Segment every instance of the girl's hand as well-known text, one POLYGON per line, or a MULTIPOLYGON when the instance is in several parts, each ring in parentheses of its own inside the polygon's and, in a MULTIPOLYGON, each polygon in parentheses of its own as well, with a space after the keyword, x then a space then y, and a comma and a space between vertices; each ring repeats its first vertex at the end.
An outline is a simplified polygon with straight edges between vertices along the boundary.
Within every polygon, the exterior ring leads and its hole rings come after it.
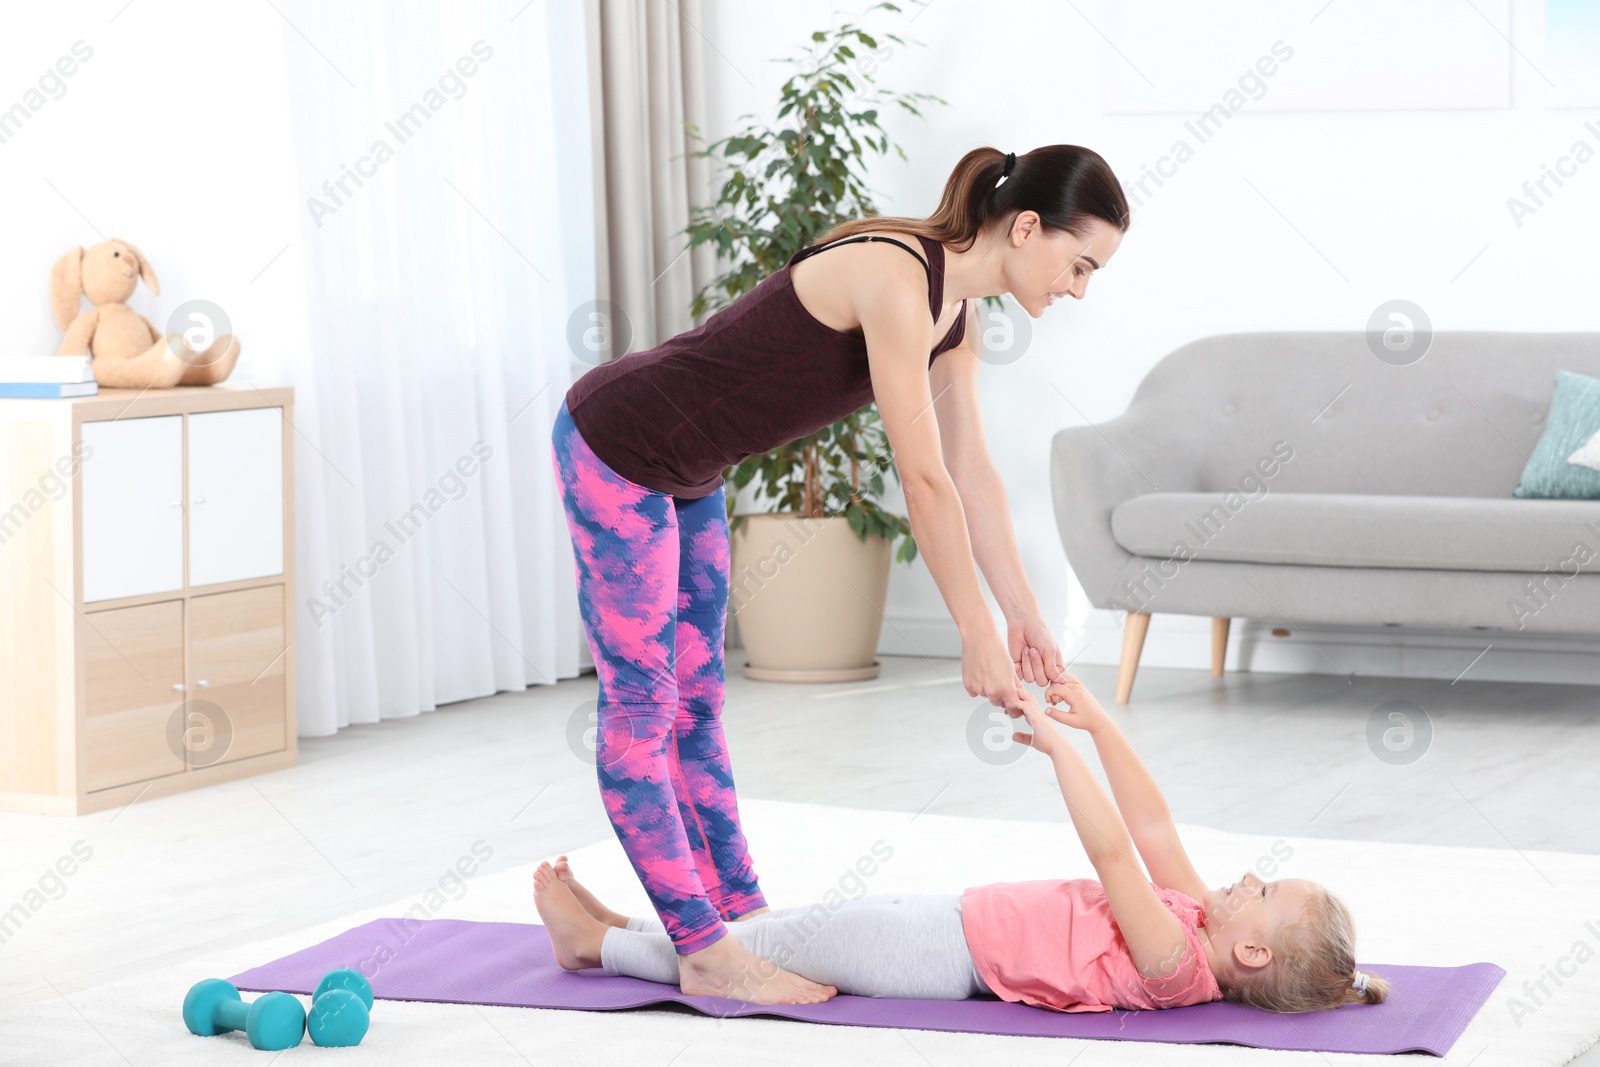
POLYGON ((1107 723, 1112 721, 1098 701, 1074 675, 1064 673, 1061 680, 1050 685, 1046 691, 1046 700, 1053 705, 1064 701, 1068 706, 1064 709, 1050 708, 1050 714, 1052 718, 1067 725, 1093 734, 1107 723))
POLYGON ((1025 717, 1031 730, 1031 734, 1017 732, 1012 735, 1014 741, 1027 745, 1048 756, 1053 756, 1059 746, 1066 744, 1065 738, 1050 719, 1062 713, 1041 708, 1036 699, 1027 689, 1018 685, 1016 703, 1008 707, 1008 712, 1015 710, 1025 717))

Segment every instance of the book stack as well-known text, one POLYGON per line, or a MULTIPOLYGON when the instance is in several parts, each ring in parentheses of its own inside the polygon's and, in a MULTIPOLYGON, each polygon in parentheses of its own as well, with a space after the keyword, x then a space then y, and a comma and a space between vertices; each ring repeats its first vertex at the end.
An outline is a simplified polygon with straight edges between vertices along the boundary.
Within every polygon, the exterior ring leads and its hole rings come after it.
POLYGON ((92 372, 90 356, 41 356, 25 355, 21 356, 0 356, 0 398, 64 398, 94 395, 99 391, 92 372))

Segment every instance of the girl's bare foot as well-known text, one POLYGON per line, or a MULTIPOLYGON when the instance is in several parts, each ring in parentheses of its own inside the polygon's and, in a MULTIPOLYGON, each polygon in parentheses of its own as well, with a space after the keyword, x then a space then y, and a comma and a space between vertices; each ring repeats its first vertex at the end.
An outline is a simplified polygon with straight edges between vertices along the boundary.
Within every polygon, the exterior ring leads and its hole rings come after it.
POLYGON ((609 926, 627 929, 628 917, 606 907, 572 875, 567 856, 560 855, 554 865, 554 871, 557 877, 563 881, 588 914, 597 920, 609 926))
POLYGON ((836 987, 813 982, 783 969, 752 953, 730 936, 725 936, 704 950, 679 956, 680 988, 684 993, 694 995, 713 995, 757 1004, 816 1003, 831 999, 837 992, 836 987))
MULTIPOLYGON (((705 949, 679 958, 681 991, 693 995, 716 995, 758 1004, 815 1003, 831 999, 837 988, 815 983, 780 968, 747 950, 729 935, 705 949)), ((620 923, 609 923, 594 915, 574 890, 564 855, 557 863, 567 869, 568 878, 561 877, 556 866, 542 862, 534 874, 536 906, 549 935, 556 960, 566 970, 601 967, 601 946, 608 924, 626 928, 626 917, 618 916, 620 923)), ((596 907, 614 916, 590 895, 586 894, 596 907)))
POLYGON ((601 966, 601 944, 607 927, 589 914, 549 863, 541 864, 534 874, 536 907, 547 930, 556 960, 563 969, 574 970, 601 966))

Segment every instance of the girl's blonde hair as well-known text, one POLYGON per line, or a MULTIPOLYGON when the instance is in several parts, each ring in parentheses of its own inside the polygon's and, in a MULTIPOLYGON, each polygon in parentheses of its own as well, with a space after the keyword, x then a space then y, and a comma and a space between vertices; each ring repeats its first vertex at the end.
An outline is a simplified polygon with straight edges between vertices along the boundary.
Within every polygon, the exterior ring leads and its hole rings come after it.
POLYGON ((1269 942, 1273 952, 1272 965, 1249 978, 1232 983, 1223 991, 1226 1000, 1280 1013, 1300 1013, 1336 1008, 1346 1003, 1382 1003, 1389 994, 1388 981, 1367 971, 1367 985, 1364 993, 1355 989, 1354 924, 1346 905, 1325 889, 1316 885, 1299 920, 1285 925, 1269 942))

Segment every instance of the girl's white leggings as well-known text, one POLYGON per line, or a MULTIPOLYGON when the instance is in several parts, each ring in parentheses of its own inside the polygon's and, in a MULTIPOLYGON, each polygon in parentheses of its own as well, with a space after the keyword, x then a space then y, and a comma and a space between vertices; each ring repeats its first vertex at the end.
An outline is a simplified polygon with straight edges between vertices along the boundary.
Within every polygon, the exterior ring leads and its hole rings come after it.
MULTIPOLYGON (((727 923, 729 935, 755 955, 815 982, 832 985, 842 994, 876 997, 958 1000, 992 993, 976 970, 963 932, 960 894, 875 894, 834 904, 820 903, 778 909, 748 920, 727 923)), ((602 966, 606 972, 675 985, 679 984, 678 954, 660 922, 635 916, 626 929, 608 928, 601 944, 602 966)))

